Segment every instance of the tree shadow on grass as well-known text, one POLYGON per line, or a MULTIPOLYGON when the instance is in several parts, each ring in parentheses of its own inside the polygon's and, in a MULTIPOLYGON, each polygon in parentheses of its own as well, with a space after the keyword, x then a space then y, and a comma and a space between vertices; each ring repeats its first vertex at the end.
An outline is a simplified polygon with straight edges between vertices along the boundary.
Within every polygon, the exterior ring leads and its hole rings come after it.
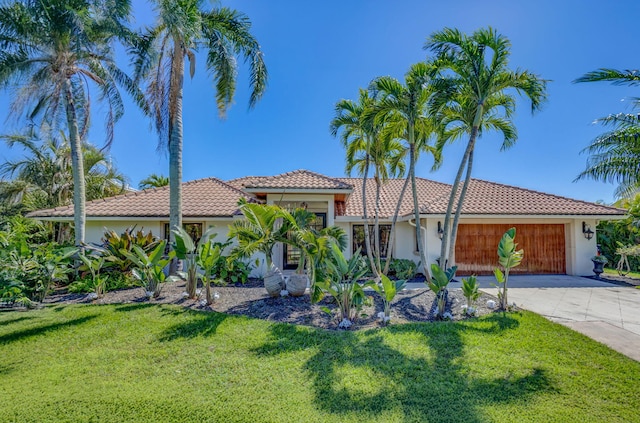
POLYGON ((161 341, 170 341, 182 338, 188 339, 198 337, 214 335, 218 326, 228 317, 226 314, 215 312, 204 312, 181 308, 169 307, 162 307, 161 309, 163 314, 179 317, 186 321, 173 325, 162 332, 159 339, 161 341))
POLYGON ((385 330, 400 337, 407 335, 424 340, 424 350, 414 345, 411 351, 391 347, 382 331, 374 330, 359 333, 347 332, 337 333, 317 332, 285 325, 272 325, 269 341, 254 351, 258 355, 274 355, 313 348, 318 350, 303 366, 311 378, 317 407, 321 410, 334 414, 339 421, 341 415, 354 413, 362 417, 363 421, 374 418, 385 412, 403 416, 404 421, 424 421, 437 422, 456 421, 475 422, 486 421, 488 416, 482 414, 481 407, 486 405, 524 401, 541 392, 554 390, 552 382, 544 369, 535 366, 525 369, 517 369, 517 374, 498 374, 490 378, 475 375, 465 359, 464 332, 486 333, 488 343, 495 336, 518 327, 518 320, 510 316, 493 315, 474 324, 447 323, 396 325, 385 330), (368 374, 366 384, 355 383, 350 374, 368 374))
POLYGON ((35 317, 28 315, 26 316, 22 316, 3 321, 2 324, 2 326, 7 327, 8 325, 17 323, 22 321, 29 320, 33 319, 35 317))
POLYGON ((86 316, 66 321, 33 327, 8 333, 0 336, 0 344, 7 344, 15 341, 22 340, 27 338, 46 334, 56 330, 68 328, 68 327, 80 325, 94 319, 98 315, 89 315, 86 316))

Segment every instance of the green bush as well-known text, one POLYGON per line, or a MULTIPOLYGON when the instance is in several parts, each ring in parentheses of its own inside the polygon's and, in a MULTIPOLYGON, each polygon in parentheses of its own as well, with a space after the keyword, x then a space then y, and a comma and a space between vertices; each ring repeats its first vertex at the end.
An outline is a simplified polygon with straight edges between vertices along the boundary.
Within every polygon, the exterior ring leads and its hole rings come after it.
POLYGON ((417 266, 415 262, 411 260, 407 259, 392 259, 392 260, 389 266, 389 273, 394 276, 398 279, 408 280, 414 277, 416 273, 417 266))

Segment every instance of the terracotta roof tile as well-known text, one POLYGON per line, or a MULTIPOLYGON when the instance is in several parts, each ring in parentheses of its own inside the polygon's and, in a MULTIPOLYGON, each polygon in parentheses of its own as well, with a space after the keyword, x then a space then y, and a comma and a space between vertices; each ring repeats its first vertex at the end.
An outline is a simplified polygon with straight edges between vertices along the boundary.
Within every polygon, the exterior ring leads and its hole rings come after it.
MULTIPOLYGON (((537 215, 608 215, 615 216, 625 214, 625 210, 535 191, 477 179, 471 179, 461 214, 537 215)), ((418 190, 418 201, 421 214, 445 214, 451 190, 451 185, 416 177, 416 183, 418 190)), ((392 217, 405 179, 393 179, 387 181, 381 188, 380 217, 392 217)), ((346 216, 363 216, 362 197, 362 178, 341 178, 341 180, 354 186, 354 192, 350 195, 345 212, 346 216)), ((412 214, 414 210, 410 184, 409 184, 399 211, 400 217, 412 214)), ((373 216, 375 202, 375 181, 371 178, 367 183, 367 214, 373 216)))
MULTIPOLYGON (((183 183, 182 189, 183 201, 183 217, 214 217, 233 216, 238 209, 237 202, 242 197, 252 201, 252 196, 216 178, 207 178, 183 183)), ((91 201, 86 203, 86 216, 91 217, 169 217, 169 186, 164 186, 125 194, 98 200, 91 201)), ((31 217, 73 217, 73 205, 51 209, 35 211, 27 215, 31 217)))
POLYGON ((234 180, 237 183, 242 183, 245 189, 249 189, 253 191, 257 189, 314 189, 347 190, 351 190, 352 186, 338 179, 332 178, 313 172, 305 170, 297 170, 270 177, 249 177, 242 181, 234 180))
MULTIPOLYGON (((244 177, 225 182, 212 177, 183 183, 183 216, 188 217, 213 217, 232 216, 237 213, 237 202, 240 196, 255 202, 255 197, 241 190, 255 191, 260 189, 343 190, 350 193, 346 203, 336 202, 336 216, 362 216, 362 178, 331 178, 312 172, 300 170, 270 177, 244 177)), ((474 179, 470 183, 462 213, 469 215, 580 215, 619 216, 625 214, 625 210, 497 183, 474 179)), ((169 186, 130 193, 104 199, 88 202, 86 208, 88 217, 169 217, 169 186)), ((416 177, 420 214, 445 214, 451 185, 416 177)), ((390 218, 395 212, 396 204, 405 183, 405 179, 391 179, 381 186, 380 216, 390 218)), ((73 205, 59 208, 31 212, 28 217, 73 217, 73 205)), ((368 216, 374 214, 376 185, 372 178, 366 181, 368 216)), ((399 211, 400 217, 413 214, 413 201, 409 184, 399 211)))
MULTIPOLYGON (((494 214, 517 215, 621 215, 627 213, 623 210, 616 208, 527 189, 476 179, 471 179, 462 211, 463 214, 494 214)), ((445 196, 435 198, 430 202, 421 206, 421 211, 425 213, 445 213, 450 193, 450 187, 445 196)))

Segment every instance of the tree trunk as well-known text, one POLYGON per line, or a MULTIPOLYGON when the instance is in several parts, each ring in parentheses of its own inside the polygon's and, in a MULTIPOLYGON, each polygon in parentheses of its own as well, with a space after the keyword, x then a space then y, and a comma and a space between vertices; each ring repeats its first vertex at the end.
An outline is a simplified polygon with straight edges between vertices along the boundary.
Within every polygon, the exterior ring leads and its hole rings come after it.
POLYGON ((370 238, 368 220, 366 191, 367 179, 369 168, 369 159, 367 156, 365 164, 365 169, 363 177, 363 185, 362 189, 363 199, 363 214, 364 222, 363 222, 366 252, 370 265, 372 271, 376 280, 378 280, 379 277, 371 250, 371 246, 372 246, 370 238))
POLYGON ((86 192, 84 174, 84 168, 82 146, 82 141, 80 138, 75 107, 72 90, 71 82, 68 78, 65 83, 65 101, 67 122, 69 134, 69 142, 71 154, 72 170, 74 186, 74 220, 75 244, 82 249, 85 237, 85 223, 86 219, 85 212, 86 192))
MULTIPOLYGON (((480 121, 482 116, 483 109, 482 105, 479 105, 476 114, 468 143, 453 184, 445 216, 440 256, 440 266, 444 269, 448 263, 447 249, 451 241, 451 235, 449 230, 452 211, 460 181, 471 151, 473 151, 479 128, 480 121)), ((464 198, 460 196, 457 207, 460 209, 464 198)))
POLYGON ((416 236, 416 240, 420 257, 420 259, 423 269, 423 274, 428 282, 430 279, 430 275, 426 258, 421 234, 420 213, 417 195, 417 188, 415 176, 415 147, 414 143, 410 143, 410 165, 409 172, 411 180, 413 197, 414 212, 416 236))
MULTIPOLYGON (((174 54, 171 69, 171 77, 169 97, 169 174, 170 198, 170 215, 169 220, 170 230, 182 227, 182 161, 183 139, 182 112, 184 69, 184 52, 180 42, 176 40, 174 43, 174 54)), ((170 273, 175 274, 177 267, 177 259, 173 259, 170 268, 170 273)), ((170 231, 170 242, 175 243, 175 235, 170 231)))
POLYGON ((392 221, 391 228, 390 236, 388 242, 388 247, 387 260, 383 272, 384 276, 388 274, 390 263, 391 257, 392 259, 394 251, 395 233, 395 228, 400 209, 410 178, 406 177, 398 200, 392 221))
POLYGON ((376 273, 379 275, 381 272, 381 251, 380 244, 379 221, 379 215, 380 193, 381 186, 379 176, 377 169, 375 177, 376 187, 374 227, 374 236, 375 250, 374 248, 376 263, 376 273))
POLYGON ((469 183, 471 178, 470 177, 472 169, 473 161, 473 148, 469 155, 467 163, 467 168, 463 185, 453 221, 451 231, 451 236, 449 246, 449 252, 448 257, 449 263, 447 267, 451 267, 455 265, 455 250, 458 226, 459 224, 459 220, 462 208, 463 200, 465 198, 469 183))

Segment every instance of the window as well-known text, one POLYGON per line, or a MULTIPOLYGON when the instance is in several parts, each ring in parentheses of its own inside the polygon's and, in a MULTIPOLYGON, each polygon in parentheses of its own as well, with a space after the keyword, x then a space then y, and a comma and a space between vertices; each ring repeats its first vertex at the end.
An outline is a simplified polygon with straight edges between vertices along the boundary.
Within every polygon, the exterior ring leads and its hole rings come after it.
MULTIPOLYGON (((202 223, 183 223, 183 229, 191 236, 192 240, 196 243, 199 241, 202 236, 202 223)), ((164 238, 168 243, 170 236, 169 223, 164 223, 164 238)))
MULTIPOLYGON (((366 256, 367 252, 365 242, 364 225, 353 225, 352 240, 353 252, 357 251, 358 248, 361 248, 361 254, 366 256)), ((387 255, 389 244, 389 239, 391 231, 391 225, 385 224, 383 225, 379 225, 380 255, 384 259, 387 255)), ((373 246, 375 242, 374 232, 375 228, 373 224, 368 226, 371 245, 373 246)))

